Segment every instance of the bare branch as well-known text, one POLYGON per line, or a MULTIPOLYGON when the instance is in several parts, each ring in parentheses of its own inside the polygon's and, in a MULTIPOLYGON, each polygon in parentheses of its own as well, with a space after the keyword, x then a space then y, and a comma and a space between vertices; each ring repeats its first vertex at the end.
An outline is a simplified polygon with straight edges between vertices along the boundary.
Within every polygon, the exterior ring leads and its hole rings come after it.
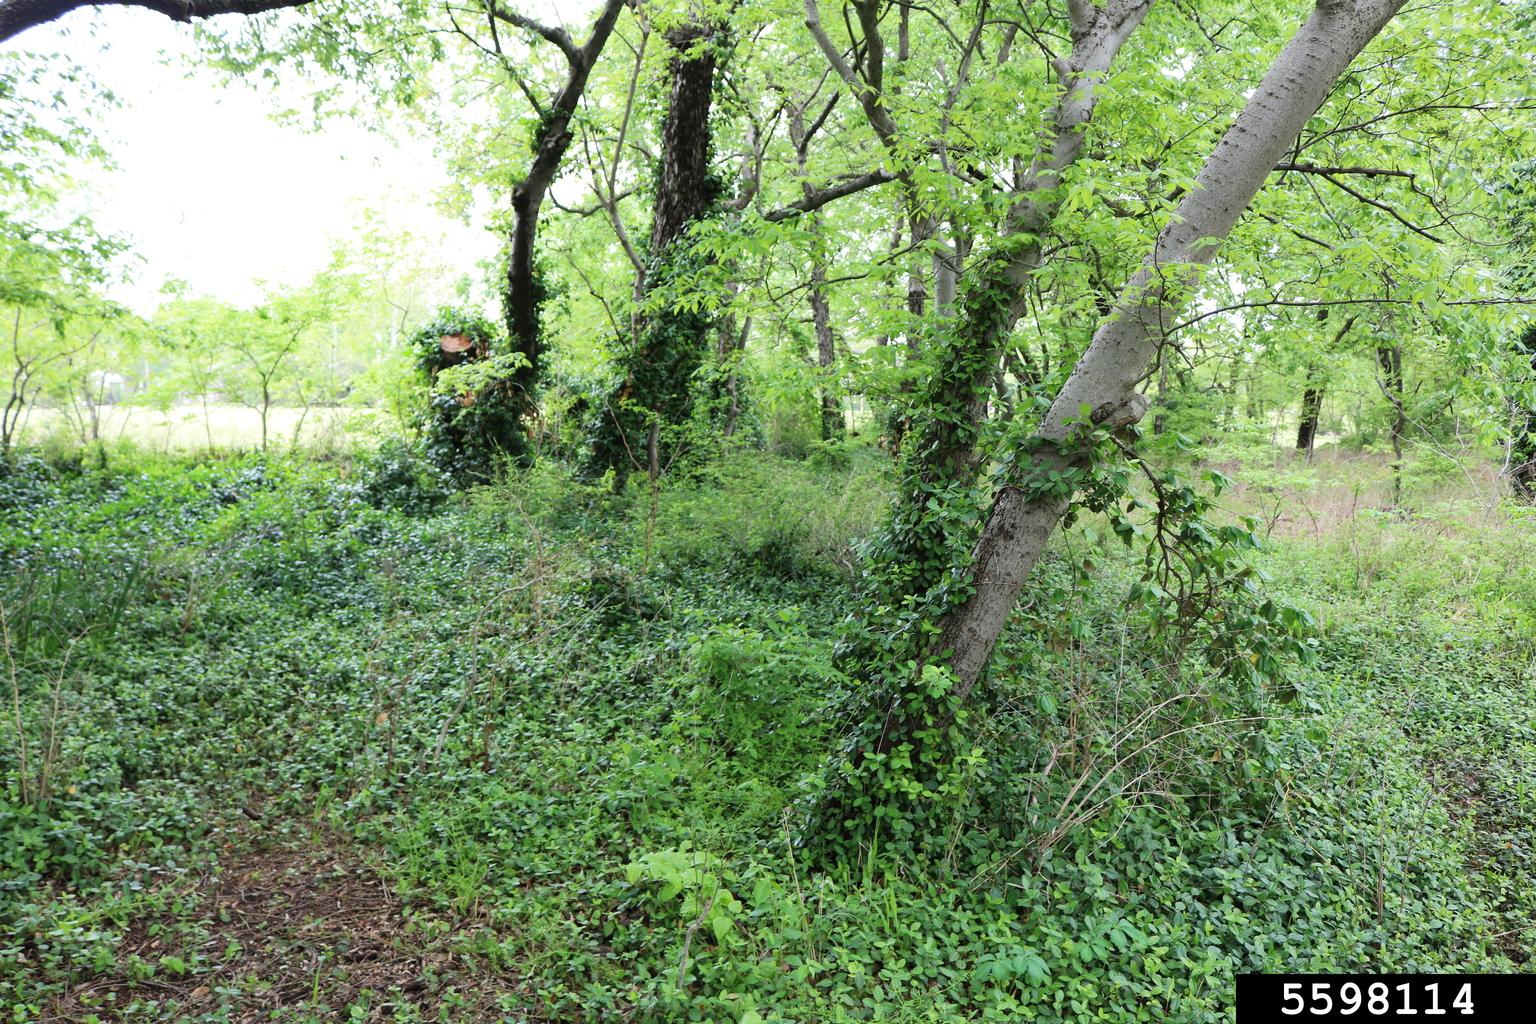
POLYGON ((180 23, 230 13, 249 15, 306 5, 311 0, 0 0, 0 41, 8 40, 26 30, 52 21, 77 8, 101 6, 124 6, 139 7, 160 13, 180 23))
POLYGON ((572 65, 581 64, 584 60, 583 52, 578 49, 568 32, 564 28, 545 25, 516 11, 504 7, 495 0, 485 0, 488 12, 496 19, 524 30, 533 32, 558 47, 572 65))
POLYGON ((1333 175, 1359 175, 1371 177, 1384 176, 1402 177, 1412 181, 1416 176, 1412 173, 1394 169, 1356 166, 1341 167, 1335 166, 1322 166, 1308 163, 1292 162, 1283 162, 1276 165, 1275 171, 1292 171, 1326 176, 1333 175))

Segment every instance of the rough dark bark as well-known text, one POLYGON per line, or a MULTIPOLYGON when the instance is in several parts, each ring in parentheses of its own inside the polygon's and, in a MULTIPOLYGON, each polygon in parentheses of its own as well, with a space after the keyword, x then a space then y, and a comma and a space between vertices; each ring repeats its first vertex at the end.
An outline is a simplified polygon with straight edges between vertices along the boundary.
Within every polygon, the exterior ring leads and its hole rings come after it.
MULTIPOLYGON (((646 293, 664 288, 684 269, 685 237, 690 225, 718 210, 719 186, 709 169, 712 141, 710 120, 716 79, 718 26, 693 22, 668 33, 667 40, 673 54, 667 66, 671 85, 661 132, 661 158, 656 180, 652 224, 644 283, 646 293)), ((660 428, 681 423, 691 412, 693 379, 708 354, 715 319, 705 312, 664 310, 640 317, 635 324, 635 335, 622 359, 626 375, 594 426, 590 471, 613 470, 619 483, 639 464, 635 456, 639 437, 656 443, 660 428)))
POLYGON ((312 0, 0 0, 0 42, 6 41, 30 28, 56 20, 72 10, 83 7, 122 6, 142 8, 162 14, 180 23, 230 13, 246 15, 257 14, 279 9, 304 6, 312 0))
POLYGON ((718 197, 718 188, 710 174, 711 135, 710 122, 716 64, 716 55, 710 26, 692 25, 673 31, 667 40, 676 53, 671 63, 671 89, 662 131, 662 159, 656 185, 650 246, 652 261, 662 260, 691 223, 709 211, 718 197))
MULTIPOLYGON (((537 233, 541 207, 573 139, 570 123, 583 94, 592 69, 612 33, 626 0, 606 0, 594 23, 586 44, 578 48, 561 31, 554 39, 566 55, 570 72, 548 110, 540 132, 534 143, 533 159, 525 176, 514 186, 511 203, 514 217, 513 229, 509 240, 504 305, 508 334, 514 349, 523 355, 525 362, 514 372, 511 382, 520 395, 524 425, 530 424, 536 413, 535 394, 539 378, 542 343, 541 314, 545 291, 537 267, 537 233)), ((534 26, 546 38, 558 30, 534 26)))
MULTIPOLYGON (((1099 424, 1128 425, 1140 420, 1148 404, 1137 388, 1163 342, 1165 325, 1175 322, 1201 272, 1334 84, 1361 51, 1395 15, 1405 0, 1319 0, 1310 17, 1286 46, 1206 162, 1193 189, 1186 194, 1140 270, 1121 291, 1113 315, 1102 323, 1048 412, 1035 438, 1036 452, 1019 470, 1029 478, 1073 467, 1070 443, 1080 430, 1080 410, 1086 407, 1099 424)), ((980 678, 1020 592, 1071 500, 1071 495, 1035 496, 1011 484, 998 493, 967 570, 969 596, 943 617, 933 653, 946 660, 956 679, 954 697, 963 702, 980 678)), ((912 728, 894 722, 882 746, 901 740, 912 728)))

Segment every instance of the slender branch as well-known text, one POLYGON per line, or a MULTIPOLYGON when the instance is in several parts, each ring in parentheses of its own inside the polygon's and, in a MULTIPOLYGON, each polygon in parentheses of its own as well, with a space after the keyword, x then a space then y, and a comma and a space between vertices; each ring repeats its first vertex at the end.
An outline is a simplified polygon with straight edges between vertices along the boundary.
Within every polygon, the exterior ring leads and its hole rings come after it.
POLYGON ((1319 176, 1329 183, 1360 201, 1383 211, 1412 231, 1437 243, 1443 243, 1443 239, 1409 220, 1388 204, 1365 195, 1351 187, 1332 174, 1322 173, 1319 176))
POLYGON ((1411 180, 1416 179, 1413 173, 1394 169, 1356 166, 1341 167, 1335 166, 1324 166, 1299 162, 1284 162, 1276 164, 1275 171, 1292 171, 1326 176, 1337 175, 1361 175, 1370 177, 1385 176, 1401 177, 1411 180))
POLYGON ((837 199, 898 179, 898 174, 884 170, 878 170, 846 178, 825 188, 809 194, 798 201, 765 214, 765 219, 771 222, 777 222, 789 219, 797 215, 814 211, 837 199))
MULTIPOLYGON (((1237 303, 1206 311, 1174 325, 1167 330, 1169 334, 1189 327, 1203 320, 1223 313, 1252 308, 1283 307, 1308 308, 1357 305, 1389 305, 1422 306, 1427 304, 1418 300, 1381 297, 1329 300, 1285 300, 1277 299, 1237 303)), ((1513 297, 1440 301, 1436 305, 1449 306, 1492 306, 1508 305, 1515 306, 1536 305, 1536 296, 1513 296, 1513 297)))

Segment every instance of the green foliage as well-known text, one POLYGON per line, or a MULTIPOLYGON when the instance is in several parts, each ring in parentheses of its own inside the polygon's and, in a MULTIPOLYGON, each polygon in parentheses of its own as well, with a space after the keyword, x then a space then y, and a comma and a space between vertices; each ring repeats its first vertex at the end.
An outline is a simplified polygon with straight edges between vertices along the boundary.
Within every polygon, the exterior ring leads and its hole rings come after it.
POLYGON ((522 425, 523 399, 510 377, 524 361, 520 354, 496 351, 505 342, 500 328, 479 314, 445 307, 406 341, 426 386, 425 405, 419 423, 425 451, 430 461, 459 484, 480 483, 492 480, 508 457, 520 457, 527 450, 522 425), (449 351, 447 339, 462 339, 451 344, 468 346, 449 351))
MULTIPOLYGON (((183 878, 224 845, 246 806, 305 830, 315 814, 366 842, 421 927, 464 927, 458 962, 476 984, 517 976, 508 1012, 566 1020, 599 1008, 640 1021, 715 1020, 1228 1020, 1234 974, 1252 970, 1509 970, 1529 942, 1530 706, 1530 523, 1476 526, 1367 516, 1322 541, 1277 543, 1256 554, 1280 593, 1317 619, 1316 660, 1293 668, 1294 698, 1254 723, 1196 643, 1181 657, 1154 634, 1164 602, 1127 611, 1125 596, 1144 576, 1143 549, 1122 547, 1112 522, 1159 528, 1123 502, 1083 515, 1052 555, 1011 629, 948 773, 923 796, 940 842, 903 845, 903 818, 851 825, 847 858, 818 865, 798 843, 797 808, 816 797, 852 682, 832 664, 837 623, 852 611, 850 546, 872 523, 889 485, 877 453, 855 451, 831 469, 743 452, 707 479, 678 479, 649 503, 581 484, 549 466, 453 498, 407 450, 386 449, 354 465, 271 459, 192 463, 116 455, 108 470, 17 460, 0 480, 3 601, 22 714, 0 716, 0 842, 8 881, 0 892, 0 997, 35 1005, 109 967, 201 978, 208 963, 170 943, 160 964, 111 966, 123 931, 161 920, 192 930, 204 911, 178 895, 183 878), (1441 554, 1423 558, 1424 531, 1442 536, 1441 554)), ((940 706, 951 682, 934 666, 918 673, 927 706, 940 706)), ((923 777, 894 755, 885 764, 901 785, 923 777)), ((145 1019, 171 1020, 188 1010, 170 999, 145 1019)))

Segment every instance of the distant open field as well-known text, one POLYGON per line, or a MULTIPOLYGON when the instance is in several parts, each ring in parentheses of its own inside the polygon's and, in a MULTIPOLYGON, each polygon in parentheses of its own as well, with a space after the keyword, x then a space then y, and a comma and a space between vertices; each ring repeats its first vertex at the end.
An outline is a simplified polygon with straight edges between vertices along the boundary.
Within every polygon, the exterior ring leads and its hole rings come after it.
MULTIPOLYGON (((256 449, 261 444, 261 420, 257 410, 238 404, 210 404, 206 411, 198 404, 183 405, 164 410, 124 404, 102 408, 101 437, 109 441, 126 440, 151 450, 256 449)), ((302 435, 296 441, 308 447, 327 447, 355 435, 371 433, 384 414, 376 410, 341 407, 312 407, 307 414, 300 408, 276 407, 269 412, 269 446, 290 446, 296 443, 295 435, 302 422, 302 435)), ((22 426, 22 440, 37 443, 54 434, 79 439, 79 429, 70 417, 57 409, 34 408, 22 426)))

